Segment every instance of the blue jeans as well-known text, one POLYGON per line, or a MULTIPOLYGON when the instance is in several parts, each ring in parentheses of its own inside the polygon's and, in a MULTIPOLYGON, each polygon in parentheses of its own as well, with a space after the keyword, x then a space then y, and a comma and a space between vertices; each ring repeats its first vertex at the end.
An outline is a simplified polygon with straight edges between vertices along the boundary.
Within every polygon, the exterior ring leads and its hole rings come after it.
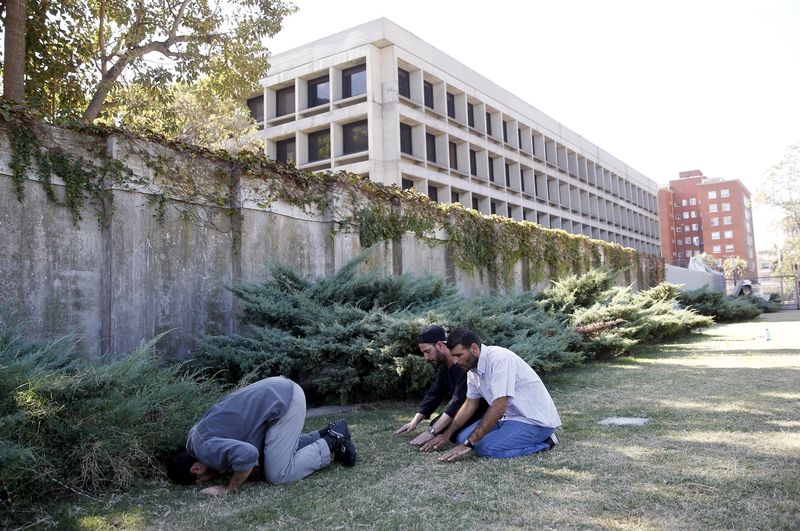
MULTIPOLYGON (((499 421, 475 446, 475 451, 478 456, 492 458, 509 458, 527 455, 549 449, 550 445, 546 441, 554 431, 554 428, 548 428, 511 420, 499 421)), ((459 444, 463 444, 479 424, 479 421, 462 429, 457 435, 456 439, 459 444)))

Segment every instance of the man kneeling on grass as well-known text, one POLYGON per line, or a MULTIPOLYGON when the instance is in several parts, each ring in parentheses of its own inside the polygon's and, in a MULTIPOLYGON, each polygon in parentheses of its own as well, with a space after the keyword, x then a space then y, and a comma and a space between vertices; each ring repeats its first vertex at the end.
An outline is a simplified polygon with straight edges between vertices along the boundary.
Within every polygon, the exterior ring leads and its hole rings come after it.
POLYGON ((356 461, 356 448, 351 440, 346 420, 339 420, 321 430, 301 435, 305 420, 306 410, 305 396, 301 387, 286 377, 271 377, 251 384, 226 396, 209 408, 189 432, 185 451, 175 457, 168 470, 169 478, 176 483, 187 485, 209 481, 220 473, 232 473, 227 486, 213 486, 200 491, 206 494, 217 495, 234 491, 244 483, 258 463, 262 464, 265 478, 272 484, 285 484, 301 479, 330 464, 332 458, 346 466, 353 466, 356 461))
MULTIPOLYGON (((454 362, 445 344, 446 338, 445 330, 441 326, 433 325, 422 329, 418 337, 418 346, 426 361, 437 367, 435 379, 419 406, 415 415, 410 421, 394 431, 394 435, 398 435, 415 430, 420 422, 425 418, 429 418, 446 397, 451 397, 443 412, 431 421, 428 429, 414 438, 410 444, 417 446, 423 445, 445 430, 459 409, 466 399, 466 370, 454 362)), ((489 406, 482 399, 479 405, 468 424, 480 419, 489 406)))
POLYGON ((548 392, 540 378, 528 364, 512 351, 501 347, 482 345, 480 337, 470 330, 459 328, 450 333, 447 340, 447 346, 454 360, 468 372, 466 400, 445 432, 428 442, 423 448, 439 449, 455 434, 459 444, 441 456, 438 461, 452 462, 468 454, 474 449, 478 457, 507 458, 527 455, 549 449, 558 443, 554 431, 561 423, 557 410, 548 392), (491 405, 480 421, 464 427, 477 407, 482 397, 491 405))

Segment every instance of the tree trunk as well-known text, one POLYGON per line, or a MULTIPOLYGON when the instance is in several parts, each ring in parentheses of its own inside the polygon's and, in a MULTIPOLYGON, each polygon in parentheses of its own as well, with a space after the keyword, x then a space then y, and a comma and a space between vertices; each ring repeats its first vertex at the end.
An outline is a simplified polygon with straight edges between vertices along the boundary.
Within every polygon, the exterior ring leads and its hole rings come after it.
POLYGON ((86 110, 83 115, 82 120, 86 123, 92 123, 99 115, 106 97, 113 84, 127 65, 130 60, 127 56, 122 58, 116 63, 105 73, 94 94, 86 110))
POLYGON ((26 32, 27 0, 6 0, 6 21, 4 45, 5 49, 3 80, 3 92, 5 99, 18 104, 23 104, 25 99, 25 75, 26 53, 26 32))

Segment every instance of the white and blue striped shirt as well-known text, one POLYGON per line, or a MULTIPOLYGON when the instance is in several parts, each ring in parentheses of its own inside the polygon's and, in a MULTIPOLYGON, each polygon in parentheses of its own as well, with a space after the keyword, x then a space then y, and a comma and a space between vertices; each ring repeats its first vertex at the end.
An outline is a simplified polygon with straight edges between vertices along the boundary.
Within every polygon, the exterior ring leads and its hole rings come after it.
POLYGON ((477 366, 467 373, 467 397, 471 399, 483 398, 491 405, 496 398, 508 397, 505 413, 501 420, 512 420, 554 429, 561 425, 561 420, 552 399, 542 381, 533 369, 515 353, 502 347, 482 345, 477 366))

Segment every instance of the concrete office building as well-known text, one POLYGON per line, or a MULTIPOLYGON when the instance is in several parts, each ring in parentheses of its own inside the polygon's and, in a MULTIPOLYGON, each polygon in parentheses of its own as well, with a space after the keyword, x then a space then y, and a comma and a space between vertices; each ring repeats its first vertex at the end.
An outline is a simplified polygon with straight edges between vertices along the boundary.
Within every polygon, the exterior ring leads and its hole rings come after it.
POLYGON ((657 184, 522 100, 387 19, 379 19, 272 57, 270 75, 262 81, 265 92, 247 101, 255 116, 264 122, 263 132, 269 156, 311 171, 342 170, 364 175, 380 183, 416 189, 438 202, 457 202, 486 214, 496 214, 617 243, 649 253, 660 253, 657 205, 657 184))
POLYGON ((741 181, 706 177, 698 170, 679 172, 679 179, 671 181, 659 190, 659 205, 662 248, 666 263, 685 267, 692 256, 705 252, 713 256, 720 265, 725 258, 738 257, 747 262, 747 269, 742 278, 753 278, 757 276, 757 268, 753 228, 750 193, 741 181))

